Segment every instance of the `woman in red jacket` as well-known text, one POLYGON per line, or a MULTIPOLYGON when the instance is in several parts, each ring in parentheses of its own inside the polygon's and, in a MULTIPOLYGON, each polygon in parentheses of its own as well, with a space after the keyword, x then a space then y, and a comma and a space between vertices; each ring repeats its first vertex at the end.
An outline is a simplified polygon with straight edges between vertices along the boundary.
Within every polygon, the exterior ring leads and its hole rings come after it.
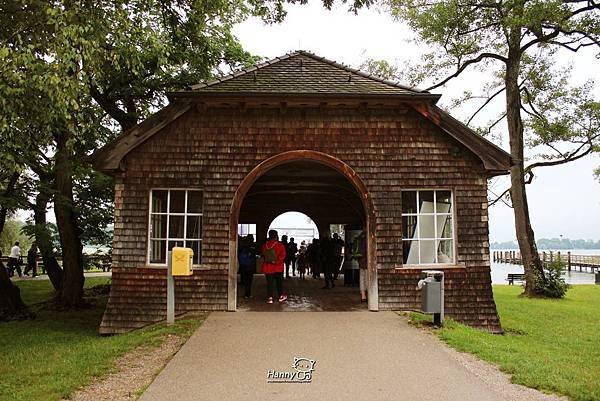
POLYGON ((283 244, 278 239, 278 234, 276 230, 270 230, 268 233, 268 241, 262 246, 261 253, 264 259, 263 261, 262 270, 265 275, 267 282, 267 303, 272 304, 273 302, 273 283, 276 283, 278 299, 280 303, 285 301, 287 297, 283 292, 283 281, 284 263, 286 255, 286 250, 283 244))

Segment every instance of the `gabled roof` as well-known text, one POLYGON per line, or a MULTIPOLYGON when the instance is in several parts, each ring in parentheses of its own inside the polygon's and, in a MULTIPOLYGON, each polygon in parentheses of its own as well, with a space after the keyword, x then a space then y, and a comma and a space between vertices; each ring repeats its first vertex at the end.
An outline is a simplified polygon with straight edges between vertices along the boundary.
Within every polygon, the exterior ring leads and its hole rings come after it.
POLYGON ((374 98, 377 102, 389 100, 398 105, 404 104, 412 108, 466 147, 481 159, 489 175, 506 174, 514 162, 509 154, 491 142, 482 137, 435 105, 440 96, 422 90, 410 88, 360 71, 305 51, 297 51, 211 81, 191 86, 189 91, 173 92, 168 94, 171 104, 123 134, 94 154, 96 169, 107 172, 113 172, 119 169, 126 155, 157 132, 178 118, 190 109, 195 98, 242 99, 241 105, 248 99, 280 99, 286 100, 291 97, 300 98, 322 99, 341 98, 361 102, 374 98))
POLYGON ((398 95, 416 97, 440 97, 425 91, 408 87, 398 83, 375 76, 316 55, 309 52, 300 50, 270 60, 256 65, 210 81, 190 86, 191 91, 171 93, 171 96, 196 94, 219 93, 293 94, 306 94, 365 95, 398 95))

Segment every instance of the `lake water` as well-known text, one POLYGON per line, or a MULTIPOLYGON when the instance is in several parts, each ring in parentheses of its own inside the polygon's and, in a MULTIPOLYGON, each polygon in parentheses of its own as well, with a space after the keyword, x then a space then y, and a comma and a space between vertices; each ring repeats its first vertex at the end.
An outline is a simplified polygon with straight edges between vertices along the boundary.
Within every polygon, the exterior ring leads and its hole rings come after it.
MULTIPOLYGON (((492 262, 491 267, 491 276, 493 284, 509 284, 506 280, 508 273, 524 273, 523 266, 503 263, 498 263, 492 262)), ((568 284, 595 284, 595 275, 588 272, 584 272, 574 271, 575 267, 573 267, 573 271, 569 272, 565 272, 565 279, 568 284)), ((572 255, 600 255, 600 250, 570 250, 572 255)), ((561 255, 566 255, 569 250, 561 250, 561 255)), ((504 250, 490 250, 491 254, 495 251, 506 251, 504 250)), ((552 252, 556 254, 556 250, 552 252)))

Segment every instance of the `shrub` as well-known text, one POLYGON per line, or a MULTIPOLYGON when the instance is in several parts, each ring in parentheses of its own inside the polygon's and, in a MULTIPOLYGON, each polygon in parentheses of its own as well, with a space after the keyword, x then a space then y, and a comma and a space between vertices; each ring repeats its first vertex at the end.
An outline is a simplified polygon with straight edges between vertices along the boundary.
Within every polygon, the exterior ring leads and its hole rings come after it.
POLYGON ((535 285, 537 293, 542 296, 552 298, 563 298, 565 295, 569 287, 562 276, 566 265, 562 258, 557 259, 546 263, 544 269, 543 274, 537 275, 535 285))

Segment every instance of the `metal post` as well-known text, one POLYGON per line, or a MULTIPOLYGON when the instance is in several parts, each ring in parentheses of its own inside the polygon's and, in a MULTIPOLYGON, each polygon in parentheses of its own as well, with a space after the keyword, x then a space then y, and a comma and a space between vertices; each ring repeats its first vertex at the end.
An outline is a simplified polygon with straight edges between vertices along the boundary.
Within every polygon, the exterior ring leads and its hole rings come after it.
POLYGON ((175 307, 174 286, 174 279, 172 273, 172 253, 170 250, 167 254, 167 324, 170 325, 174 324, 174 315, 175 315, 174 311, 175 307))
POLYGON ((568 271, 571 272, 571 253, 569 250, 568 253, 567 261, 568 267, 568 271))
POLYGON ((433 322, 436 327, 442 327, 444 323, 444 308, 445 310, 444 301, 444 283, 445 275, 446 274, 442 273, 440 282, 441 288, 441 299, 440 303, 441 309, 440 307, 441 312, 439 313, 434 313, 433 316, 433 322))

